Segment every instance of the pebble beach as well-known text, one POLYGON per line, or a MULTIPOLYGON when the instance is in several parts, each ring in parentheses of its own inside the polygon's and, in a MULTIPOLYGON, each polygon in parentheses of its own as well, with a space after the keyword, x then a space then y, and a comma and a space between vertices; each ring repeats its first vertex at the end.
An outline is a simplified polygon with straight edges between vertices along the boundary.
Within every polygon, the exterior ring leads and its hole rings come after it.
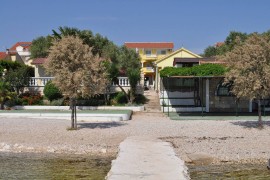
POLYGON ((198 163, 202 162, 211 164, 234 163, 266 163, 270 156, 270 121, 264 121, 264 129, 257 128, 257 121, 247 120, 235 121, 225 120, 221 121, 213 120, 188 120, 174 121, 160 113, 134 113, 131 121, 111 122, 104 123, 100 122, 78 122, 79 130, 68 130, 71 121, 55 119, 23 118, 0 118, 0 152, 15 152, 62 153, 101 155, 111 157, 117 155, 119 144, 126 138, 130 136, 142 136, 155 137, 171 143, 178 157, 188 163, 198 163))

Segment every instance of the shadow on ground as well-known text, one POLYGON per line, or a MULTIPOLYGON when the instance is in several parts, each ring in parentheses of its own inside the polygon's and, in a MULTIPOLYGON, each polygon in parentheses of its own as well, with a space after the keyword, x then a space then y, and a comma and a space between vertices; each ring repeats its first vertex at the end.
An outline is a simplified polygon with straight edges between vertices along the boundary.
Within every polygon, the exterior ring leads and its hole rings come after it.
POLYGON ((122 126, 126 125, 126 123, 120 122, 102 122, 98 123, 98 122, 96 123, 78 123, 78 128, 81 129, 87 128, 92 129, 97 129, 95 128, 104 129, 116 127, 122 126))
MULTIPOLYGON (((236 125, 241 126, 247 128, 256 128, 260 129, 261 127, 258 126, 258 121, 238 121, 236 122, 230 122, 234 125, 236 125)), ((263 126, 270 126, 270 121, 263 121, 263 126)))

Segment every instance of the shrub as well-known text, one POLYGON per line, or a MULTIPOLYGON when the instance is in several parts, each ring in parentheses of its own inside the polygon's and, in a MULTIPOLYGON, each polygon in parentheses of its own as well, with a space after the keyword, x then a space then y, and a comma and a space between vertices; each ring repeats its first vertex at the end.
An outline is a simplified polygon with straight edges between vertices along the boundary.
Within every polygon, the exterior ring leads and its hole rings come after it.
POLYGON ((61 99, 53 100, 51 101, 50 105, 55 106, 60 106, 64 105, 64 100, 62 97, 61 99))
POLYGON ((138 104, 145 104, 148 100, 145 96, 141 94, 137 94, 135 97, 135 103, 138 104))
POLYGON ((28 92, 30 91, 23 93, 19 96, 22 100, 22 105, 43 105, 43 98, 40 93, 32 92, 28 92))
POLYGON ((50 81, 48 82, 47 83, 44 88, 44 91, 43 92, 46 98, 47 98, 51 101, 56 100, 63 97, 59 89, 50 81))
POLYGON ((122 104, 126 104, 127 102, 127 100, 125 94, 123 92, 120 92, 116 93, 116 94, 112 96, 111 103, 113 105, 122 104))
POLYGON ((227 69, 224 65, 216 64, 204 64, 200 65, 191 67, 183 67, 179 68, 173 67, 165 67, 164 69, 160 71, 160 75, 161 77, 180 76, 220 76, 224 75, 227 70, 227 69))

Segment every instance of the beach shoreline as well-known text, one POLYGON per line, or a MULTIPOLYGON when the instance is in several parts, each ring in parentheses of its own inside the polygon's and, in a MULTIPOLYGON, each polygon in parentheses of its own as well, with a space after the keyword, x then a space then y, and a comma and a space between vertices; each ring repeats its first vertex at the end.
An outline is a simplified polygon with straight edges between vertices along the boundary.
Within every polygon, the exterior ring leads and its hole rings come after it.
POLYGON ((116 157, 118 152, 118 146, 124 139, 130 136, 149 136, 158 138, 164 141, 170 142, 175 151, 177 156, 188 164, 212 164, 216 165, 223 164, 245 164, 249 163, 260 164, 266 163, 270 156, 269 143, 270 145, 270 121, 264 121, 264 128, 260 129, 256 128, 256 121, 227 121, 209 121, 205 120, 187 121, 174 121, 170 120, 165 116, 159 113, 135 113, 130 121, 125 122, 87 123, 83 122, 78 124, 80 130, 74 131, 67 131, 70 121, 55 119, 7 118, 0 118, 0 152, 11 152, 18 153, 23 152, 69 154, 75 154, 111 157, 116 157))

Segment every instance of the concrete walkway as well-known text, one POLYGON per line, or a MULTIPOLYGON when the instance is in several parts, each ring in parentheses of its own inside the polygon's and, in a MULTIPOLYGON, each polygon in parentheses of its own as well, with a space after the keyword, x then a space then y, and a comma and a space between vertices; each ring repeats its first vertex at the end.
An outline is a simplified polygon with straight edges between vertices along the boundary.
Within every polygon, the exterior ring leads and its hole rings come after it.
POLYGON ((134 137, 129 137, 120 144, 120 150, 117 159, 112 162, 112 167, 109 173, 108 172, 107 180, 136 180, 140 179, 147 180, 181 180, 190 179, 187 172, 187 168, 184 164, 184 161, 180 160, 175 154, 171 145, 167 142, 163 142, 157 139, 149 137, 142 137, 132 136, 134 137))

